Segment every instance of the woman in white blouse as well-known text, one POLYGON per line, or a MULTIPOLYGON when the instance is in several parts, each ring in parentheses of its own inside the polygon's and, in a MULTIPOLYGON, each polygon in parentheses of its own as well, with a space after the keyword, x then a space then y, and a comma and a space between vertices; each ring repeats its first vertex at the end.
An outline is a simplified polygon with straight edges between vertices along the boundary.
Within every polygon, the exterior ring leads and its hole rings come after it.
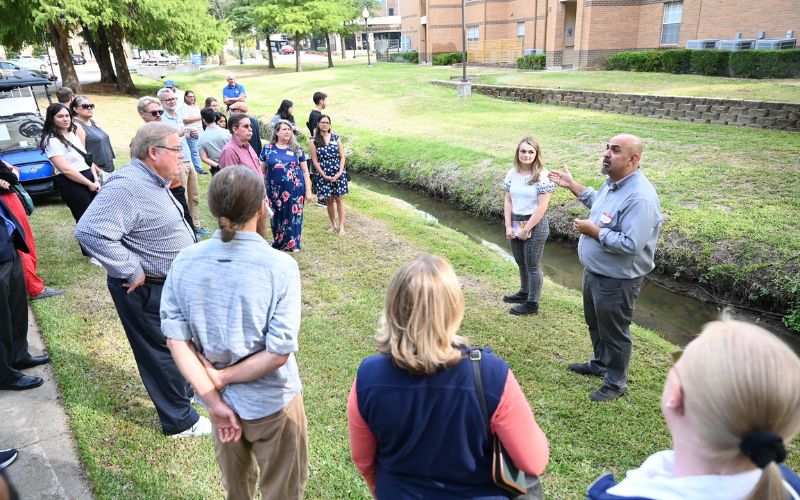
POLYGON ((520 287, 516 294, 503 296, 504 302, 518 304, 509 311, 517 316, 538 313, 543 276, 540 263, 546 241, 549 234, 549 223, 546 211, 555 186, 548 178, 548 173, 544 166, 539 143, 531 137, 525 137, 517 146, 514 159, 514 166, 508 171, 503 182, 505 192, 504 213, 506 236, 510 243, 514 258, 519 267, 520 287))
MULTIPOLYGON (((91 161, 91 157, 86 152, 82 141, 75 133, 76 127, 73 122, 67 105, 54 103, 48 107, 39 146, 49 159, 55 170, 55 185, 64 202, 69 208, 76 222, 80 219, 97 193, 101 188, 99 181, 99 168, 91 161)), ((88 255, 83 249, 84 255, 88 255)))

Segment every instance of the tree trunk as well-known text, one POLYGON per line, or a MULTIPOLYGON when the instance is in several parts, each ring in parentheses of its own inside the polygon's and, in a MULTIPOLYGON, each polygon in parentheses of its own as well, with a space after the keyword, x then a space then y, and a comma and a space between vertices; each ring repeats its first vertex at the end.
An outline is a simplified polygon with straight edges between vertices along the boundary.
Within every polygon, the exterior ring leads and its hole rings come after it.
POLYGON ((219 63, 221 66, 225 66, 226 62, 225 57, 225 49, 224 45, 219 54, 219 63))
POLYGON ((300 34, 296 34, 295 37, 295 44, 296 66, 296 72, 302 72, 302 69, 300 61, 300 34))
POLYGON ((353 53, 353 59, 357 58, 356 57, 357 36, 354 32, 354 36, 353 53))
POLYGON ((330 40, 330 34, 326 32, 325 35, 326 44, 327 48, 328 66, 330 68, 334 67, 333 62, 331 49, 330 40))
POLYGON ((113 62, 109 52, 108 41, 106 30, 104 26, 98 26, 96 33, 91 31, 84 24, 82 35, 91 49, 99 68, 101 77, 100 83, 111 83, 116 84, 117 81, 113 66, 113 62))
POLYGON ((130 95, 135 95, 136 89, 131 77, 123 47, 122 42, 124 38, 123 32, 119 24, 115 23, 109 27, 110 50, 113 56, 117 78, 117 87, 120 92, 130 95))
POLYGON ((345 51, 344 38, 341 34, 337 34, 339 43, 338 45, 340 50, 342 60, 343 58, 343 61, 346 57, 345 51))
POLYGON ((62 80, 61 85, 68 87, 77 95, 83 92, 72 61, 70 49, 68 45, 69 34, 60 23, 50 22, 48 26, 57 57, 62 80))
POLYGON ((267 40, 268 62, 268 68, 273 69, 275 68, 273 56, 272 45, 270 39, 271 34, 267 34, 267 40))

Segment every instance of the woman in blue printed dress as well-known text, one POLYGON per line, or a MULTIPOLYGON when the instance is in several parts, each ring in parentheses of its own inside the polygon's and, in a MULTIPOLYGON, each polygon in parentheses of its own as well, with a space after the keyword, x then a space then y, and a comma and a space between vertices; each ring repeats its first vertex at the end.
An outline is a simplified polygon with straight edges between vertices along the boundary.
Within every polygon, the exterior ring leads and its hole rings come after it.
POLYGON ((311 155, 312 164, 318 175, 317 194, 319 199, 325 199, 327 203, 327 210, 331 225, 328 231, 344 234, 345 210, 343 199, 343 195, 348 193, 348 183, 345 168, 345 153, 339 136, 331 131, 331 120, 329 116, 322 114, 319 119, 315 135, 309 146, 311 155), (338 212, 338 225, 335 221, 338 212))
POLYGON ((311 187, 305 154, 295 140, 291 123, 281 119, 275 126, 270 142, 261 151, 260 158, 265 169, 265 179, 267 194, 267 199, 274 214, 271 222, 271 226, 274 239, 272 244, 273 248, 286 251, 296 252, 300 251, 304 202, 311 197, 311 187))

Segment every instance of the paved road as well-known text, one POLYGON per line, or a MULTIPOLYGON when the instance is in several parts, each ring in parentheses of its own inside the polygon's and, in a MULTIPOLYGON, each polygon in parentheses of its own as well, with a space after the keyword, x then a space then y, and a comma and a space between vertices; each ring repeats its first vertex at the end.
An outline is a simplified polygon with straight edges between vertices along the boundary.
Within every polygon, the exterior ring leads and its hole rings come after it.
MULTIPOLYGON (((20 452, 19 457, 7 470, 9 478, 18 491, 21 499, 92 499, 92 494, 76 454, 74 441, 68 425, 67 417, 61 403, 52 367, 45 365, 24 372, 44 378, 44 385, 34 389, 23 391, 0 391, 0 448, 17 448, 20 452)), ((37 355, 44 352, 42 340, 30 307, 28 337, 31 353, 37 355)))

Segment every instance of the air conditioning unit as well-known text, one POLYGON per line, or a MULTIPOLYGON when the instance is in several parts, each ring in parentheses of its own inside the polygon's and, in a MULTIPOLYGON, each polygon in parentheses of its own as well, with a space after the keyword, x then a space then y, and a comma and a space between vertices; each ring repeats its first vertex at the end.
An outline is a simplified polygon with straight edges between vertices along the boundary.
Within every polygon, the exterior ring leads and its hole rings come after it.
POLYGON ((717 39, 703 39, 699 40, 688 40, 686 46, 687 49, 696 50, 711 49, 716 48, 717 39))
POLYGON ((719 40, 716 47, 721 50, 737 51, 753 49, 755 45, 756 41, 755 39, 735 39, 733 40, 719 40))
POLYGON ((795 49, 797 43, 795 39, 767 39, 763 40, 757 40, 755 44, 755 49, 762 50, 770 50, 791 49, 795 49))

